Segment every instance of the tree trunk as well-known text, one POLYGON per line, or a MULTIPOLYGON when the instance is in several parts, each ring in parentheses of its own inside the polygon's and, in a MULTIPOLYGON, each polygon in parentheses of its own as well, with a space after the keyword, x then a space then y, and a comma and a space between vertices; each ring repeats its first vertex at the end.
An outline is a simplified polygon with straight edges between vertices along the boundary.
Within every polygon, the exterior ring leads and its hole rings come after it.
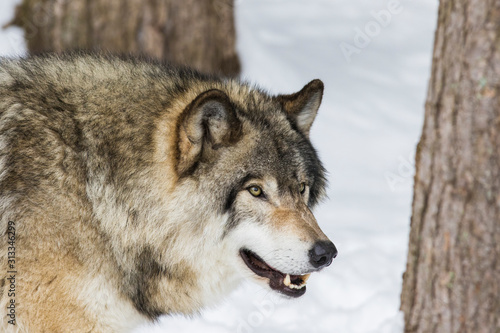
POLYGON ((417 150, 415 183, 407 270, 404 276, 401 306, 405 316, 405 332, 438 333, 466 332, 481 333, 500 333, 500 0, 441 0, 434 48, 432 72, 426 104, 424 129, 417 150))
POLYGON ((233 0, 24 0, 19 6, 12 24, 22 27, 25 31, 25 35, 29 51, 35 53, 48 51, 59 52, 70 50, 101 50, 113 53, 144 55, 191 66, 206 72, 220 72, 227 75, 237 75, 241 69, 235 46, 236 41, 233 8, 233 0))

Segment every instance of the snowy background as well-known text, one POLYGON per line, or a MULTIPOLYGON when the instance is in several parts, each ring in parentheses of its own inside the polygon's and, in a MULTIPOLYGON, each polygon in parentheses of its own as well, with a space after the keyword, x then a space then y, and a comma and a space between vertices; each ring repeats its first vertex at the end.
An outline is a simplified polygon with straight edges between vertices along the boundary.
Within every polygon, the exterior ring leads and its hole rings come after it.
MULTIPOLYGON (((430 75, 431 54, 437 14, 438 0, 236 0, 235 8, 238 37, 238 48, 243 67, 242 77, 275 93, 294 93, 313 78, 321 78, 325 84, 325 93, 318 117, 312 129, 312 139, 330 174, 329 199, 316 210, 317 219, 325 232, 339 249, 339 256, 329 268, 311 277, 305 295, 298 300, 284 300, 250 282, 235 292, 221 305, 194 318, 164 317, 158 325, 139 328, 135 333, 186 332, 249 333, 253 332, 274 333, 294 332, 321 333, 401 333, 403 329, 402 317, 398 310, 402 278, 405 266, 411 209, 414 150, 421 131, 427 82, 430 75)), ((25 53, 22 31, 15 27, 0 31, 0 55, 16 56, 25 53)), ((0 0, 0 26, 9 21, 19 0, 0 0)))

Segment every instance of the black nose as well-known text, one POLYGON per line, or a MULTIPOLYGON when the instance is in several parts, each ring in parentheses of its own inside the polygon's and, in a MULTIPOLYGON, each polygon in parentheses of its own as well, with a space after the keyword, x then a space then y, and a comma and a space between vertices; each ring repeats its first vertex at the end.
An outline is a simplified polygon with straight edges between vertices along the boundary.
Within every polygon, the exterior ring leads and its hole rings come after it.
POLYGON ((312 265, 316 268, 322 268, 330 265, 333 260, 337 256, 338 252, 334 244, 330 241, 318 241, 309 252, 310 261, 312 265))

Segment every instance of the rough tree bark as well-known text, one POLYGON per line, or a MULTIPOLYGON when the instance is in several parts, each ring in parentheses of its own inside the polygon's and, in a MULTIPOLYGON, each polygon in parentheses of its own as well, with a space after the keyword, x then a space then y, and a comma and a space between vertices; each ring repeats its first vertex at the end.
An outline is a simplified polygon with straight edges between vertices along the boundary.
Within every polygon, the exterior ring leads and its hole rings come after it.
POLYGON ((220 72, 227 75, 237 75, 241 69, 235 46, 236 40, 232 0, 24 0, 17 8, 16 15, 12 23, 24 29, 29 52, 38 53, 47 51, 58 52, 69 50, 105 50, 113 53, 132 54, 140 54, 171 61, 175 63, 189 65, 206 72, 220 72))
POLYGON ((423 132, 417 150, 415 183, 408 262, 403 284, 401 307, 405 316, 405 332, 438 333, 466 332, 483 333, 500 333, 500 0, 441 0, 434 49, 432 70, 427 99, 423 132))

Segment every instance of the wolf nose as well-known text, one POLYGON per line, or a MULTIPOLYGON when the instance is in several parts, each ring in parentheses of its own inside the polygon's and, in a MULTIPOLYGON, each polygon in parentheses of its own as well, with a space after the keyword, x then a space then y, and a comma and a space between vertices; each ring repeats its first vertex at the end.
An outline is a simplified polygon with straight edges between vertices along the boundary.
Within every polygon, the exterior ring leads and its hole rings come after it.
POLYGON ((330 265, 333 260, 337 256, 338 252, 334 244, 330 241, 318 241, 309 252, 309 256, 311 264, 316 268, 322 268, 330 265))

